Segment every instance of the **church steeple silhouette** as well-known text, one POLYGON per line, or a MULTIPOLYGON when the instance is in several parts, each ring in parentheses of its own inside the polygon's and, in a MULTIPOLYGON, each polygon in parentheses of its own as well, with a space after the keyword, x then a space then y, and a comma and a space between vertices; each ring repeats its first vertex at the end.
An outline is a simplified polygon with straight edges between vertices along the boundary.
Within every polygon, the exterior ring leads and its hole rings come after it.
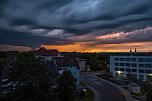
POLYGON ((130 54, 132 54, 132 50, 130 48, 130 54))

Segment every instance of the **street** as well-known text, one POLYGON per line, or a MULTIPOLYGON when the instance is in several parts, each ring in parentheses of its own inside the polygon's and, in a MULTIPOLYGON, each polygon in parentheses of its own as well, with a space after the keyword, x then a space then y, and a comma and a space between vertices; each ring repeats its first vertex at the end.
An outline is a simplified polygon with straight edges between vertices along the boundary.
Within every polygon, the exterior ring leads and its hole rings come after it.
POLYGON ((121 91, 117 89, 117 88, 101 79, 97 77, 92 74, 82 74, 81 77, 81 81, 85 83, 97 91, 100 95, 96 97, 100 97, 99 98, 95 100, 99 101, 126 101, 124 96, 121 92, 121 91))

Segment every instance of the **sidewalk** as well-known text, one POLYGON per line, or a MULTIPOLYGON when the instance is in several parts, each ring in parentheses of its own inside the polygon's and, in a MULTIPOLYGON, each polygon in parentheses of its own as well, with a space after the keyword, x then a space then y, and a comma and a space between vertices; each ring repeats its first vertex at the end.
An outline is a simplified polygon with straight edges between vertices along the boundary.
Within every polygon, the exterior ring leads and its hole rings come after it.
MULTIPOLYGON (((120 86, 118 86, 118 85, 113 83, 109 81, 98 77, 100 79, 112 85, 118 89, 124 94, 126 101, 140 101, 135 99, 129 94, 129 92, 120 86)), ((97 77, 97 76, 96 75, 96 77, 97 77)))

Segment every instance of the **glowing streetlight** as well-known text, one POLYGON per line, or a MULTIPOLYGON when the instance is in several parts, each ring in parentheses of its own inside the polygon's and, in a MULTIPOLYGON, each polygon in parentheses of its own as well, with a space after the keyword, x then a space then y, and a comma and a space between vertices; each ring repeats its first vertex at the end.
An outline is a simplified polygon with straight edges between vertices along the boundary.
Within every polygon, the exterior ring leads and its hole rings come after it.
POLYGON ((121 72, 122 71, 118 71, 119 75, 121 72))

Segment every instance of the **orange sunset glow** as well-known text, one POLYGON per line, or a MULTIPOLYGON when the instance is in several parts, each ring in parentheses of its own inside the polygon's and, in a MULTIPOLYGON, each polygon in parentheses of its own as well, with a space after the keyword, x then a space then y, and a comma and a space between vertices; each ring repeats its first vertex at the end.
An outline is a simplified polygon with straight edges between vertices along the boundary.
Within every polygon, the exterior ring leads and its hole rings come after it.
POLYGON ((142 42, 140 43, 129 43, 113 44, 102 44, 95 46, 89 46, 83 43, 79 43, 68 45, 43 45, 40 47, 45 47, 47 49, 57 49, 62 52, 129 52, 130 49, 138 48, 136 49, 140 52, 150 52, 152 51, 151 47, 148 46, 152 46, 152 43, 150 42, 142 42))

